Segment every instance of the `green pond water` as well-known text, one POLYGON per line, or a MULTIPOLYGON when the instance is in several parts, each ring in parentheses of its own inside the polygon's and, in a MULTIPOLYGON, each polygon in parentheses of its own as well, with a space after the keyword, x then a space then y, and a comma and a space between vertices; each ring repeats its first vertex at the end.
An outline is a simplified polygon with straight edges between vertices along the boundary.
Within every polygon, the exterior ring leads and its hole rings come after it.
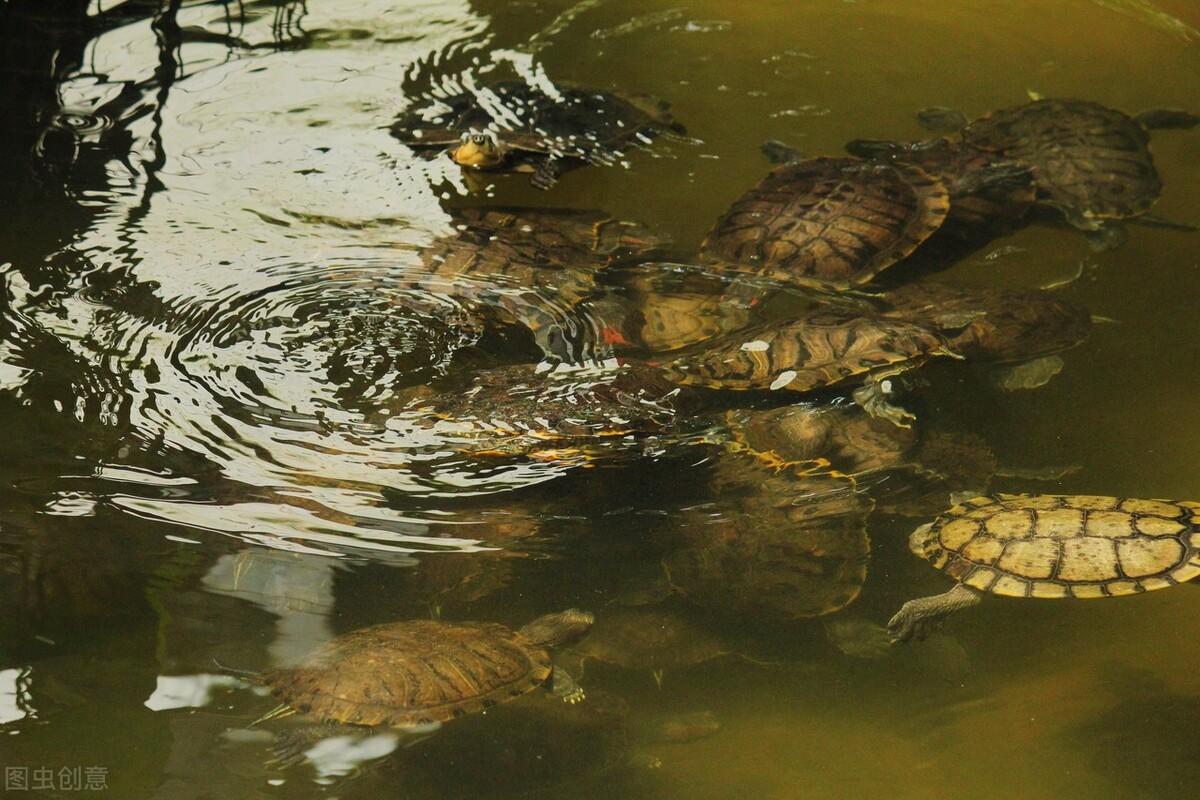
MULTIPOLYGON (((826 630, 838 621, 883 624, 905 599, 948 589, 950 580, 908 552, 907 535, 924 520, 879 507, 866 522, 872 550, 860 596, 830 617, 782 620, 663 591, 664 534, 700 514, 729 514, 704 448, 648 448, 644 455, 576 469, 566 460, 472 459, 389 425, 381 414, 405 387, 542 357, 532 337, 508 327, 462 349, 450 324, 462 296, 415 278, 419 249, 447 231, 449 209, 496 205, 596 209, 644 224, 686 259, 724 208, 768 170, 758 145, 779 138, 812 155, 837 155, 850 138, 919 138, 915 109, 942 104, 974 116, 1039 96, 1088 98, 1130 112, 1162 106, 1200 110, 1200 14, 1189 0, 764 1, 628 0, 197 2, 0 0, 0 700, 0 762, 7 796, 71 796, 86 784, 117 798, 401 797, 758 798, 1150 798, 1191 795, 1200 783, 1200 591, 1192 586, 1106 601, 990 599, 929 637, 867 660, 843 653, 826 630), (646 596, 727 654, 689 665, 587 663, 588 700, 573 711, 534 694, 414 740, 329 741, 295 767, 272 766, 271 737, 293 721, 255 723, 275 702, 217 665, 250 671, 293 664, 320 643, 361 626, 406 619, 492 620, 516 627, 545 612, 579 606, 603 620, 646 610, 646 596), (514 74, 663 98, 686 129, 612 165, 570 171, 547 193, 512 175, 467 182, 449 160, 421 160, 386 132, 395 115, 425 99, 514 74), (720 729, 666 743, 642 734, 656 718, 709 711, 720 729)), ((1080 233, 1048 218, 988 243, 938 275, 967 285, 1024 287, 1066 282, 1057 294, 1101 318, 1051 382, 1033 391, 1000 392, 985 366, 949 363, 923 369, 905 402, 927 423, 981 437, 1003 467, 991 490, 1200 499, 1200 236, 1135 224, 1122 247, 1097 252, 1080 233)), ((1165 185, 1156 215, 1200 225, 1200 131, 1156 131, 1151 146, 1165 185)), ((785 315, 797 299, 783 293, 767 313, 785 315)), ((552 314, 572 310, 546 292, 552 314)))

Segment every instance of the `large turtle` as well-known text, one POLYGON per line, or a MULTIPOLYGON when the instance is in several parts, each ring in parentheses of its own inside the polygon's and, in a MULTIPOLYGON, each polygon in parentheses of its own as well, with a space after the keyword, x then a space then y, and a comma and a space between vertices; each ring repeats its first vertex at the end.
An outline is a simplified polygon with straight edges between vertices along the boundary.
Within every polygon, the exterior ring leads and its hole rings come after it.
POLYGON ((459 165, 473 169, 532 173, 532 185, 548 190, 564 170, 586 164, 607 164, 615 162, 628 146, 646 142, 663 131, 683 132, 683 128, 671 118, 667 103, 642 95, 623 96, 594 89, 532 84, 508 79, 461 94, 438 99, 405 112, 389 127, 393 136, 422 153, 434 157, 446 152, 459 165))
POLYGON ((537 618, 516 631, 498 623, 450 622, 420 620, 380 624, 346 633, 315 649, 299 666, 269 671, 258 677, 283 705, 266 717, 276 717, 293 710, 313 716, 323 724, 290 732, 280 743, 281 757, 296 757, 308 742, 344 731, 360 733, 367 728, 384 726, 404 731, 427 730, 443 722, 481 711, 546 685, 567 702, 578 702, 584 695, 571 677, 551 663, 550 648, 580 639, 594 623, 591 613, 571 609, 537 618))
MULTIPOLYGON (((1200 116, 1174 110, 1151 110, 1133 117, 1098 103, 1075 99, 1038 99, 1019 106, 993 111, 969 123, 964 115, 944 109, 929 109, 919 115, 923 124, 941 130, 959 129, 958 142, 970 151, 983 154, 991 161, 1015 163, 1030 168, 1037 194, 1037 203, 1059 210, 1070 225, 1088 232, 1112 231, 1112 222, 1143 216, 1158 199, 1162 185, 1149 149, 1149 128, 1189 128, 1200 122, 1200 116)), ((922 163, 929 141, 910 144, 872 143, 875 150, 889 150, 905 162, 922 163)))
POLYGON ((871 413, 903 426, 911 424, 912 414, 887 402, 892 377, 917 366, 933 356, 959 357, 935 330, 916 322, 818 307, 786 322, 774 322, 743 330, 730 337, 692 349, 661 364, 671 379, 683 385, 725 390, 783 390, 802 393, 857 384, 853 397, 871 413))
POLYGON ((887 625, 895 638, 902 641, 922 633, 930 624, 955 611, 978 603, 984 593, 1033 598, 1089 598, 1128 595, 1168 587, 1200 576, 1200 503, 1094 496, 1003 494, 977 497, 950 508, 931 522, 916 529, 909 539, 911 549, 959 582, 944 594, 907 601, 887 625))
POLYGON ((843 290, 870 282, 878 273, 909 255, 941 226, 949 210, 949 195, 944 184, 918 167, 905 164, 887 165, 851 158, 817 158, 783 164, 736 200, 715 224, 702 245, 702 257, 729 270, 748 273, 785 283, 843 290))

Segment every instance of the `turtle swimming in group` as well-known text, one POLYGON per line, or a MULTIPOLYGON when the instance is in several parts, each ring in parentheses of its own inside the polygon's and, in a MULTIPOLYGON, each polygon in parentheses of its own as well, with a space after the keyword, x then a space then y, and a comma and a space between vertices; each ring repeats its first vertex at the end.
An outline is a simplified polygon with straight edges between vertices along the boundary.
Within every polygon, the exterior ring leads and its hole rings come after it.
POLYGON ((943 109, 930 109, 918 116, 924 124, 942 131, 957 130, 951 145, 938 141, 905 143, 859 140, 847 146, 851 153, 885 155, 891 161, 929 166, 929 152, 964 149, 972 159, 982 155, 992 163, 1009 163, 1028 168, 1036 191, 1035 203, 1058 210, 1070 225, 1086 232, 1106 234, 1118 229, 1114 223, 1145 216, 1161 194, 1162 183, 1149 150, 1149 130, 1155 128, 1188 128, 1200 123, 1200 116, 1173 110, 1150 110, 1134 117, 1092 101, 1052 98, 994 111, 970 122, 963 114, 943 109))
POLYGON ((855 158, 818 158, 788 162, 774 170, 736 200, 714 225, 701 246, 701 259, 718 269, 746 273, 787 284, 844 290, 868 283, 880 272, 908 256, 941 226, 950 208, 949 195, 943 183, 916 166, 879 164, 855 158))
POLYGON ((579 87, 533 84, 519 80, 504 80, 453 96, 436 98, 401 115, 390 127, 392 135, 424 155, 435 157, 447 152, 454 162, 468 169, 532 173, 531 183, 538 188, 550 189, 563 171, 587 164, 611 164, 631 145, 644 144, 663 132, 684 133, 683 127, 673 119, 665 102, 643 95, 625 95, 579 87))
POLYGON ((379 726, 413 732, 429 730, 444 722, 478 712, 547 685, 568 703, 583 700, 583 692, 566 672, 552 664, 550 649, 583 638, 594 622, 592 614, 575 609, 542 616, 515 631, 498 623, 421 620, 387 623, 351 631, 318 647, 297 666, 265 672, 257 677, 283 705, 263 718, 273 718, 297 711, 315 718, 320 725, 288 732, 277 749, 282 759, 298 757, 310 742, 343 732, 361 734, 379 726))
POLYGON ((901 426, 910 425, 914 415, 888 402, 893 391, 891 379, 935 356, 960 357, 937 332, 922 323, 817 306, 792 319, 768 323, 742 330, 714 342, 708 342, 660 363, 670 379, 682 385, 739 391, 754 390, 805 393, 842 387, 852 388, 854 398, 869 412, 901 426))
POLYGON ((1042 385, 1063 369, 1064 361, 1058 354, 1079 345, 1088 337, 1092 323, 1090 312, 1082 306, 1063 299, 1044 289, 997 287, 972 287, 942 282, 920 281, 889 290, 880 296, 887 309, 885 315, 929 325, 946 339, 949 347, 969 360, 994 364, 996 384, 1007 389, 1029 389, 1042 385))
POLYGON ((1200 576, 1200 503, 1096 496, 999 494, 974 498, 954 506, 912 533, 909 543, 911 550, 959 582, 944 594, 907 601, 887 624, 894 638, 905 641, 924 632, 929 625, 955 611, 978 603, 984 593, 1029 598, 1091 598, 1129 595, 1168 587, 1200 576))

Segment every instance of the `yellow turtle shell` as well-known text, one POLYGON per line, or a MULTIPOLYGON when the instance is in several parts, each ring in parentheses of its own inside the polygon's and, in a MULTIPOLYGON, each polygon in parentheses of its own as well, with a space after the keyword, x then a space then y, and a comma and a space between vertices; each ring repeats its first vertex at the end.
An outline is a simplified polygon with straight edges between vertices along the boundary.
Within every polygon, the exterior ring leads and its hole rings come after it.
POLYGON ((959 581, 978 590, 1006 596, 1049 598, 1122 596, 1166 587, 1200 576, 1200 503, 1091 496, 1001 494, 977 497, 950 508, 931 523, 916 529, 910 539, 910 549, 959 581))

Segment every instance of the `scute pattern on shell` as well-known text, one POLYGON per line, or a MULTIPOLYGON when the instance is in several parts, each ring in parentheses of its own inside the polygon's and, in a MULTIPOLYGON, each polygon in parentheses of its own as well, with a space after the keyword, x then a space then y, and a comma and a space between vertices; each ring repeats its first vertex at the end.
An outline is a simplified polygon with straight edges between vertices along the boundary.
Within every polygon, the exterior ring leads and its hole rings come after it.
POLYGON ((1158 198, 1162 185, 1149 150, 1147 132, 1134 120, 1121 112, 1090 101, 1048 99, 990 113, 969 124, 961 133, 964 143, 1032 167, 1041 202, 1061 209, 1073 226, 1093 230, 1101 220, 1133 217, 1148 210, 1158 198))
POLYGON ((916 530, 910 542, 913 550, 953 577, 972 588, 1001 595, 1025 597, 1096 597, 1125 595, 1167 587, 1200 575, 1200 503, 1090 496, 1001 494, 974 498, 948 510, 929 525, 916 530))
POLYGON ((321 646, 297 667, 269 672, 263 678, 279 701, 325 720, 368 726, 387 725, 401 727, 440 722, 479 711, 537 688, 548 680, 553 669, 549 652, 502 625, 490 623, 445 623, 433 621, 410 621, 373 626, 348 633, 321 646))
POLYGON ((869 282, 881 271, 909 255, 941 226, 949 210, 948 192, 942 183, 915 166, 876 164, 852 158, 819 158, 778 167, 731 205, 714 226, 702 246, 706 257, 728 263, 721 266, 789 283, 812 284, 844 289, 869 282))
POLYGON ((774 323, 745 330, 722 343, 713 343, 694 353, 681 356, 663 364, 672 379, 682 384, 732 390, 786 390, 801 392, 836 386, 881 370, 896 372, 919 365, 930 355, 949 354, 941 337, 923 325, 902 320, 817 310, 787 323, 774 323))

